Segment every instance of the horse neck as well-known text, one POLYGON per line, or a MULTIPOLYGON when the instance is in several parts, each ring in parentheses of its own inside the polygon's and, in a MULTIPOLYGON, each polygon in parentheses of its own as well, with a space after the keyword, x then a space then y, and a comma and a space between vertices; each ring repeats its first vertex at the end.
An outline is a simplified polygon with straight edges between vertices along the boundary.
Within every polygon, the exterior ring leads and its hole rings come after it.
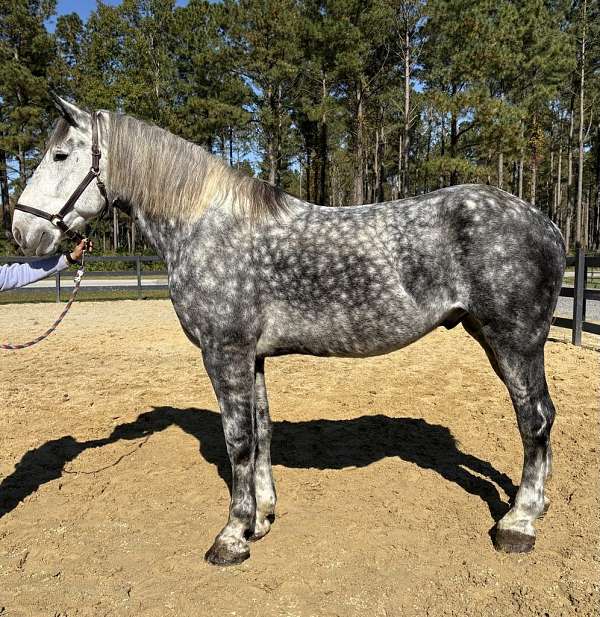
POLYGON ((192 225, 177 219, 169 219, 154 215, 150 215, 141 208, 134 205, 132 208, 132 214, 144 236, 157 253, 167 264, 169 268, 175 263, 178 258, 183 247, 187 245, 192 231, 192 225))
MULTIPOLYGON (((142 141, 152 143, 152 130, 160 130, 153 127, 147 127, 130 137, 125 133, 121 134, 121 143, 117 139, 108 146, 109 167, 106 182, 110 200, 124 206, 138 223, 141 231, 157 253, 169 263, 174 259, 186 237, 189 238, 192 229, 198 226, 199 222, 185 213, 169 212, 161 212, 156 203, 162 200, 161 189, 157 189, 155 182, 151 192, 144 188, 153 185, 152 181, 158 179, 160 183, 165 177, 169 161, 177 160, 176 142, 168 140, 162 142, 163 149, 128 146, 142 141), (173 153, 168 149, 173 146, 173 153)), ((127 118, 130 127, 140 130, 136 120, 127 118)), ((164 186, 165 198, 173 196, 166 192, 178 190, 164 186)), ((116 116, 112 116, 112 122, 117 121, 116 116)))

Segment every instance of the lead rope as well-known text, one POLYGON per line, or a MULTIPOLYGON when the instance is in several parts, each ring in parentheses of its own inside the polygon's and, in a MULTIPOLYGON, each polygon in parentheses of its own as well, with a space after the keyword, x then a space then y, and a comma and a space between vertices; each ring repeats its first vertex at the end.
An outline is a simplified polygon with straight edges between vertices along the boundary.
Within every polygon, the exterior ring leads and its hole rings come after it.
POLYGON ((53 332, 55 331, 70 309, 76 297, 80 287, 81 281, 85 273, 84 266, 85 251, 82 256, 81 265, 74 278, 74 288, 68 301, 64 309, 56 321, 52 325, 51 327, 38 337, 28 342, 19 344, 8 343, 0 344, 0 349, 7 350, 16 350, 28 348, 33 346, 45 339, 53 332))

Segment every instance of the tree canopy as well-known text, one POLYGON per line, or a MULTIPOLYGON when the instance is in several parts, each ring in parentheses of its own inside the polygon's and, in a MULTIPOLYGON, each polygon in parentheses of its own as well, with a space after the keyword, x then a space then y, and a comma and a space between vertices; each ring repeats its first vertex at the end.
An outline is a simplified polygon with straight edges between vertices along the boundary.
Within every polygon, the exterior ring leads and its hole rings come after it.
MULTIPOLYGON (((54 118, 49 91, 54 90, 90 109, 104 108, 123 112, 153 122, 303 199, 334 207, 421 194, 451 184, 474 182, 494 184, 537 205, 559 225, 570 248, 576 240, 597 251, 600 244, 600 7, 586 0, 225 0, 218 2, 192 0, 180 7, 172 0, 125 0, 115 6, 100 2, 85 22, 76 14, 56 16, 55 0, 6 0, 0 4, 0 172, 4 228, 9 229, 11 206, 40 158, 54 118), (56 17, 54 30, 47 25, 56 17)), ((123 215, 115 213, 111 233, 104 227, 104 248, 135 248, 135 226, 123 215)))

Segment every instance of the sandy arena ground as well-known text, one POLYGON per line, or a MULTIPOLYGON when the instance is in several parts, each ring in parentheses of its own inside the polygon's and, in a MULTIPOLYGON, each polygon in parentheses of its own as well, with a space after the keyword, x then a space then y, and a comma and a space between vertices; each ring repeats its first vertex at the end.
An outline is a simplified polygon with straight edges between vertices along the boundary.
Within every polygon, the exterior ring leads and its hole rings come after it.
MULTIPOLYGON (((78 303, 57 333, 34 349, 0 353, 0 616, 150 616, 375 616, 587 616, 598 615, 600 563, 599 554, 598 464, 599 338, 586 337, 587 348, 575 348, 564 342, 570 333, 555 329, 546 348, 548 380, 558 413, 553 436, 556 470, 548 491, 552 502, 548 516, 539 522, 536 550, 526 556, 495 552, 488 533, 515 491, 520 476, 522 448, 509 398, 477 344, 459 327, 452 331, 439 330, 412 346, 391 355, 364 360, 330 360, 296 356, 267 361, 267 375, 274 426, 273 462, 279 497, 276 522, 268 536, 252 546, 252 558, 236 568, 219 569, 206 564, 202 557, 226 519, 228 466, 216 403, 198 351, 184 338, 168 301, 78 303)), ((0 331, 18 340, 42 331, 58 312, 56 304, 0 306, 0 331)))

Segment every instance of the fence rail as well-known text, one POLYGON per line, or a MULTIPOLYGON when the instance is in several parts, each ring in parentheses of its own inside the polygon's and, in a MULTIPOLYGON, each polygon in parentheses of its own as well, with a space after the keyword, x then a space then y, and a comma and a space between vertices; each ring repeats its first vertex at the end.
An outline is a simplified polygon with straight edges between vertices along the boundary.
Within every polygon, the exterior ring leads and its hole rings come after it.
MULTIPOLYGON (((562 297, 573 298, 573 315, 572 319, 561 317, 554 317, 553 325, 565 328, 572 329, 572 341, 576 346, 581 344, 582 331, 600 335, 600 324, 586 321, 586 300, 600 301, 600 289, 591 289, 586 287, 590 268, 600 268, 600 257, 586 255, 584 249, 577 249, 576 256, 567 258, 567 267, 575 267, 575 278, 573 287, 562 287, 560 293, 562 297)), ((137 298, 142 299, 144 290, 159 290, 168 288, 167 281, 163 284, 143 284, 144 275, 163 276, 167 275, 166 269, 145 271, 143 265, 149 263, 162 263, 161 259, 157 256, 132 255, 134 256, 92 256, 86 257, 86 263, 113 262, 132 263, 136 266, 130 270, 118 270, 88 271, 87 276, 96 276, 106 278, 129 276, 135 276, 137 280, 135 286, 129 285, 119 285, 118 280, 108 285, 94 285, 92 289, 96 291, 112 291, 122 289, 137 289, 137 298)), ((0 264, 29 262, 40 258, 34 257, 0 257, 0 264)), ((61 273, 56 273, 55 278, 56 301, 61 303, 61 273)), ((42 291, 37 289, 28 288, 28 291, 42 291)))

